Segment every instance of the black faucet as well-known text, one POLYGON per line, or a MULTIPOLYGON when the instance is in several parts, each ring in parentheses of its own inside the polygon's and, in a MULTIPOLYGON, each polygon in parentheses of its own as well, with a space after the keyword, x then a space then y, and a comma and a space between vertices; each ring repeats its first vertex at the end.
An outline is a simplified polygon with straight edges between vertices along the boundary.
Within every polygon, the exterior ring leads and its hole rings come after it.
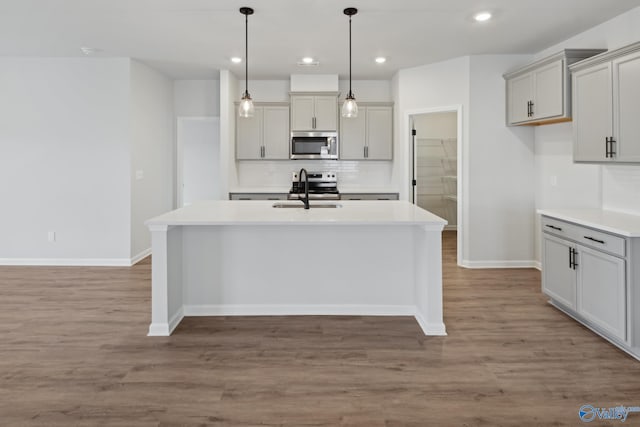
POLYGON ((298 175, 298 196, 300 200, 304 203, 304 209, 310 209, 309 200, 309 187, 308 174, 306 170, 302 167, 298 175), (305 193, 304 199, 301 195, 300 191, 301 193, 302 173, 304 172, 305 178, 304 195, 305 193))

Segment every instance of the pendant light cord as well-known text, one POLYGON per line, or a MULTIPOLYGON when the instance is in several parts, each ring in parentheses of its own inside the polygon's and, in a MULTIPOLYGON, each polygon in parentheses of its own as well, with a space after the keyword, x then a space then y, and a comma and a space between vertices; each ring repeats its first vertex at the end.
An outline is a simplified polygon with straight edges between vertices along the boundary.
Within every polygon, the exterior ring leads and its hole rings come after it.
POLYGON ((248 14, 245 14, 245 93, 248 97, 248 14))
POLYGON ((349 19, 349 93, 348 98, 353 98, 352 87, 352 40, 351 23, 352 17, 350 14, 349 19))

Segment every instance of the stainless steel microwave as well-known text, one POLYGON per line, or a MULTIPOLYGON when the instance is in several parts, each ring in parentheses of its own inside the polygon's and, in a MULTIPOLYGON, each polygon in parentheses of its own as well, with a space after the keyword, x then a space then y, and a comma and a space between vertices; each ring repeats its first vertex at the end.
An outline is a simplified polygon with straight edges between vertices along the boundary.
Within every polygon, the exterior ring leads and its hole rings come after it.
POLYGON ((337 132, 323 132, 301 131, 291 132, 290 153, 290 158, 295 160, 300 159, 338 159, 338 137, 337 132))

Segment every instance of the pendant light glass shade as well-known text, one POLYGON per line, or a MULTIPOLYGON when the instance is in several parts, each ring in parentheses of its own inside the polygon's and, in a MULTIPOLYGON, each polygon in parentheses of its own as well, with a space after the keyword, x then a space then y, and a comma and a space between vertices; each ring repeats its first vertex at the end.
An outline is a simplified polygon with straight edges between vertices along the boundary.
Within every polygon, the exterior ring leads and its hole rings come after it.
POLYGON ((352 79, 351 62, 352 64, 351 43, 351 17, 357 13, 357 9, 352 7, 344 9, 343 13, 349 17, 349 92, 343 104, 341 112, 341 116, 345 118, 353 118, 357 117, 358 113, 358 107, 351 87, 352 79))
POLYGON ((358 113, 358 107, 354 96, 352 94, 348 95, 343 104, 341 112, 341 116, 347 118, 353 118, 357 117, 358 113))
POLYGON ((253 117, 255 111, 253 102, 247 91, 242 96, 238 111, 239 117, 248 118, 253 117))
POLYGON ((247 7, 241 7, 239 12, 245 15, 245 90, 242 96, 240 104, 238 109, 238 113, 239 117, 245 118, 249 118, 254 116, 255 109, 251 98, 248 91, 248 16, 254 13, 254 9, 247 7))

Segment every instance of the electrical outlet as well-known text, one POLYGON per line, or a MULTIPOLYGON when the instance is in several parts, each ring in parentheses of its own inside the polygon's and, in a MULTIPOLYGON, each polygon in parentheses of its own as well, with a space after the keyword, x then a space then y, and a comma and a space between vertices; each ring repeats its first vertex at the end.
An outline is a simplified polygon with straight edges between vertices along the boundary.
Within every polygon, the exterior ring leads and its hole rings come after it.
POLYGON ((51 242, 55 242, 56 240, 56 235, 55 231, 49 231, 48 234, 48 241, 51 242))
POLYGON ((550 178, 550 184, 552 187, 556 187, 558 184, 558 179, 556 175, 552 175, 550 178))
POLYGON ((136 180, 142 180, 144 177, 144 171, 142 170, 136 170, 135 174, 136 180))

